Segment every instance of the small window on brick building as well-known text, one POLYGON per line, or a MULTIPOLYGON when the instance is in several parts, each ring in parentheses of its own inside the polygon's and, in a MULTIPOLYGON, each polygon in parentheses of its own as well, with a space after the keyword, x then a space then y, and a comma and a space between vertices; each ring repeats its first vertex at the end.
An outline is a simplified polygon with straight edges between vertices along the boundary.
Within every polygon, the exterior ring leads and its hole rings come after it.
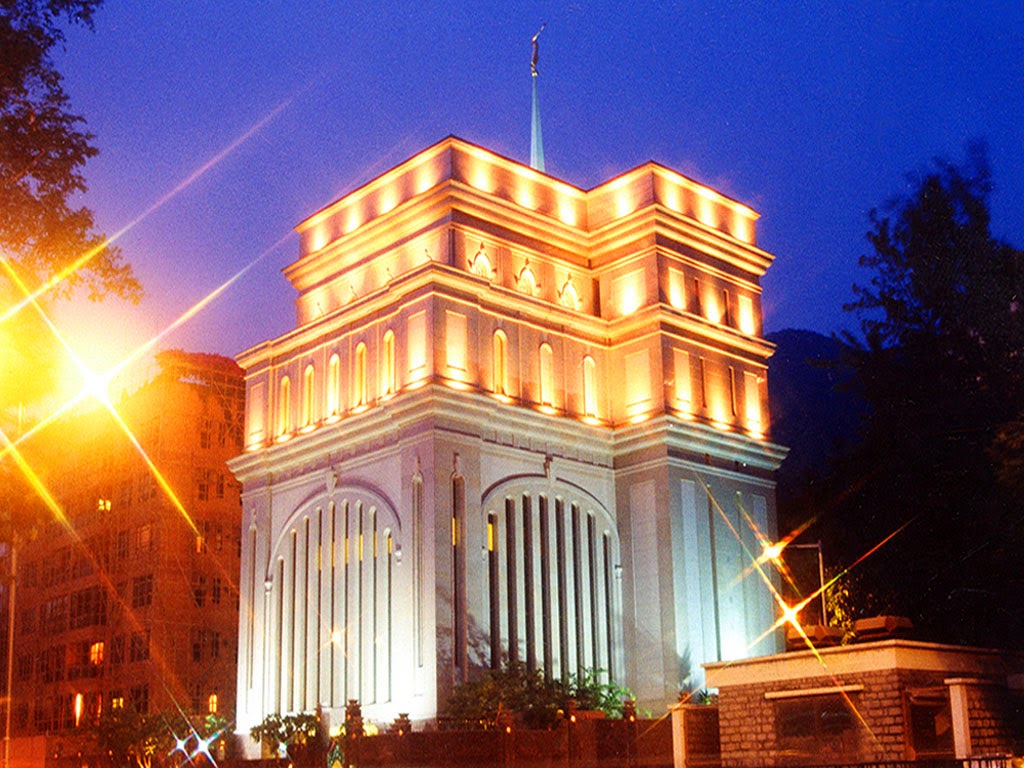
POLYGON ((953 758, 954 752, 952 718, 948 693, 946 687, 913 690, 906 693, 906 709, 908 720, 907 730, 911 754, 914 759, 931 758, 953 758))
POLYGON ((797 761, 805 759, 812 760, 827 754, 834 760, 845 760, 859 758, 859 730, 857 718, 850 706, 857 707, 856 694, 852 694, 849 702, 838 694, 801 696, 775 700, 775 727, 777 751, 797 761))

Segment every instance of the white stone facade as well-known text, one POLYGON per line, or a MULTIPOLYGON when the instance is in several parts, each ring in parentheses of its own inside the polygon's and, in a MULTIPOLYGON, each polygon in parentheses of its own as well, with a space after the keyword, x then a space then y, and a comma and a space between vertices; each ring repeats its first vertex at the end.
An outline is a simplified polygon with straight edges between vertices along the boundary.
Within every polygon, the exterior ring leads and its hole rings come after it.
POLYGON ((760 337, 760 277, 773 258, 755 246, 753 211, 659 165, 647 164, 587 192, 457 139, 449 137, 302 222, 300 258, 285 271, 298 293, 296 330, 240 354, 247 381, 246 453, 231 464, 244 489, 237 723, 243 733, 269 713, 322 708, 338 719, 347 700, 360 699, 366 719, 387 722, 403 711, 418 721, 434 717, 451 686, 482 668, 512 658, 557 677, 597 668, 634 690, 641 706, 663 712, 681 687, 701 684, 700 663, 775 651, 774 602, 765 583, 749 569, 763 542, 775 536, 773 472, 785 452, 768 440, 766 364, 773 348, 760 337))

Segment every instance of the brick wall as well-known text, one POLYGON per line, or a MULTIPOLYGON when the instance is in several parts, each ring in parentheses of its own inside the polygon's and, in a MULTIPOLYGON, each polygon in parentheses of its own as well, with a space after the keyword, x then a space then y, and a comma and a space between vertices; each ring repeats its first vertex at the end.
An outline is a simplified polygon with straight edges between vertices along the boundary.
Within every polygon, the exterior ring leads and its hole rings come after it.
POLYGON ((847 675, 835 679, 819 677, 789 680, 782 684, 762 683, 724 688, 719 691, 719 709, 722 763, 725 768, 758 768, 767 764, 784 765, 821 761, 822 752, 846 762, 900 760, 908 758, 908 738, 903 696, 905 689, 942 686, 943 674, 903 670, 887 670, 847 675), (836 686, 863 686, 862 690, 846 693, 858 714, 853 716, 852 732, 841 738, 825 733, 825 744, 818 742, 813 749, 800 756, 779 743, 778 715, 780 702, 799 700, 804 697, 766 699, 764 695, 836 686))
POLYGON ((991 684, 968 685, 967 690, 972 756, 1004 755, 1012 752, 1015 746, 1011 727, 1012 719, 1012 703, 1005 687, 991 684))

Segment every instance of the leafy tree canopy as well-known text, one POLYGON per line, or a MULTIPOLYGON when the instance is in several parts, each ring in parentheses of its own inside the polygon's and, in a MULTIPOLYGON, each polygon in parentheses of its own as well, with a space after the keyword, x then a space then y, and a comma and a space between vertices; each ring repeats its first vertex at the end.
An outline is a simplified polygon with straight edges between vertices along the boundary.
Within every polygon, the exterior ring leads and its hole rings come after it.
POLYGON ((908 191, 872 213, 868 240, 873 249, 859 262, 872 273, 868 284, 854 286, 856 300, 846 308, 859 316, 863 339, 846 334, 858 386, 870 408, 862 427, 863 441, 839 462, 815 499, 827 548, 847 565, 906 524, 901 533, 861 565, 865 595, 873 603, 908 615, 933 638, 990 645, 1020 642, 1015 620, 1005 609, 1019 603, 1020 580, 1002 568, 1020 531, 1010 523, 995 441, 1005 449, 1016 444, 1005 427, 1024 400, 1024 254, 992 235, 988 202, 992 184, 984 145, 972 144, 962 165, 937 160, 927 171, 910 180, 908 191))
POLYGON ((161 714, 144 714, 129 706, 104 710, 93 728, 99 749, 111 756, 116 768, 149 768, 172 748, 173 740, 166 715, 161 714))
POLYGON ((56 290, 65 295, 81 285, 94 300, 111 293, 136 301, 142 292, 133 272, 116 248, 104 245, 104 238, 94 231, 93 211, 76 204, 74 197, 86 189, 82 169, 87 160, 97 153, 82 117, 72 113, 51 53, 66 41, 59 25, 62 21, 92 27, 93 15, 103 0, 0 0, 0 253, 17 267, 23 280, 37 286, 82 259, 84 264, 67 274, 56 290))
POLYGON ((599 710, 612 717, 622 717, 623 702, 633 697, 626 688, 605 681, 600 670, 586 670, 579 676, 571 675, 567 681, 546 678, 541 670, 530 672, 523 663, 510 663, 500 669, 486 670, 477 678, 457 685, 447 703, 446 712, 449 716, 490 726, 497 725, 502 715, 506 715, 531 728, 551 728, 558 722, 560 712, 565 712, 570 699, 575 699, 577 708, 599 710))

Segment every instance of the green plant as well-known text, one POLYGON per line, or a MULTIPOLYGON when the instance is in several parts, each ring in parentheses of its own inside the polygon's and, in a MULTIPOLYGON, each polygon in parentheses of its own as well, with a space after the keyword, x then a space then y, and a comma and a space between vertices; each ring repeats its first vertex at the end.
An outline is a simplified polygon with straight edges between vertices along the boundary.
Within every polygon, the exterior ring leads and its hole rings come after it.
POLYGON ((500 718, 507 714, 528 727, 535 728, 548 728, 553 726, 557 720, 559 709, 563 706, 565 695, 560 683, 546 679, 541 671, 529 672, 523 663, 511 663, 499 670, 486 670, 479 678, 457 685, 447 703, 446 712, 449 716, 480 723, 487 727, 496 726, 500 718))
POLYGON ((575 699, 579 709, 602 711, 609 717, 620 719, 623 715, 623 705, 626 700, 634 699, 631 692, 625 687, 604 679, 607 675, 606 670, 594 669, 585 669, 580 675, 570 675, 568 686, 569 695, 575 699))
POLYGON ((578 709, 603 711, 610 717, 622 717, 623 701, 632 697, 628 689, 602 679, 606 673, 601 670, 585 670, 578 675, 572 675, 567 682, 547 679, 542 670, 528 671, 524 664, 517 662, 498 670, 486 670, 479 678, 457 685, 447 703, 446 714, 452 717, 479 723, 486 727, 496 727, 503 715, 507 715, 528 728, 553 728, 566 709, 570 699, 574 699, 578 709))
POLYGON ((280 745, 302 745, 315 739, 318 732, 319 720, 315 714, 306 712, 286 715, 272 714, 265 717, 263 721, 250 729, 250 736, 259 743, 265 743, 271 751, 277 751, 280 745))

